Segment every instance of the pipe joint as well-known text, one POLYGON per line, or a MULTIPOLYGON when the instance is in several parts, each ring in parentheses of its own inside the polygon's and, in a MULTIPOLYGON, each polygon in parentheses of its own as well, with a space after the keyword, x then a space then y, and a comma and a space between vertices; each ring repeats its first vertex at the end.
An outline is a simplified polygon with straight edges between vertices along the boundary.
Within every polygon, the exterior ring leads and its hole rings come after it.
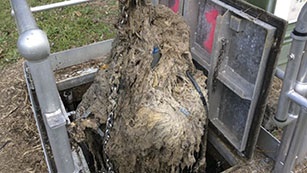
POLYGON ((288 116, 286 120, 284 121, 285 120, 280 120, 276 117, 274 117, 274 122, 276 126, 282 128, 290 124, 299 117, 297 116, 299 115, 295 115, 288 113, 288 116))
POLYGON ((307 37, 307 3, 305 3, 305 4, 301 10, 301 11, 297 20, 296 26, 294 32, 292 33, 298 36, 300 36, 307 37))
POLYGON ((32 29, 27 31, 26 31, 21 34, 18 39, 17 46, 20 53, 23 57, 29 61, 40 61, 46 59, 50 54, 50 47, 49 42, 47 36, 44 31, 43 31, 39 29, 32 29))
POLYGON ((46 113, 44 114, 46 118, 48 124, 51 129, 55 129, 66 125, 66 119, 64 115, 64 114, 61 109, 59 109, 55 111, 50 113, 46 113))
POLYGON ((297 82, 294 89, 296 92, 303 96, 307 96, 307 83, 299 82, 297 82))

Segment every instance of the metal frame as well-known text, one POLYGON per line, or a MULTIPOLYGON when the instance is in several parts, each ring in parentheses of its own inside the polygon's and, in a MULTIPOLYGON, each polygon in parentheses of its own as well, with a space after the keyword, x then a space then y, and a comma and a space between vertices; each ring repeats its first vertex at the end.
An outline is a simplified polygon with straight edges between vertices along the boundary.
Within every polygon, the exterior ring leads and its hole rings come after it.
MULTIPOLYGON (((80 64, 93 59, 97 59, 97 57, 103 58, 106 54, 110 52, 111 48, 110 44, 111 44, 113 40, 107 40, 96 43, 78 48, 71 49, 66 51, 58 52, 49 56, 54 58, 51 59, 51 68, 54 70, 58 70, 74 65, 80 64), (77 52, 89 53, 84 56, 77 58, 75 56, 77 52), (100 56, 93 57, 97 54, 100 56), (104 50, 101 52, 99 51, 104 50)), ((24 67, 24 72, 26 80, 29 95, 32 105, 32 109, 34 113, 34 116, 39 133, 40 138, 49 172, 56 172, 53 158, 48 151, 46 147, 51 145, 43 134, 46 133, 45 128, 46 124, 40 120, 42 116, 40 111, 39 104, 36 97, 38 93, 36 92, 32 77, 32 75, 29 70, 29 67, 27 66, 28 62, 25 62, 24 67)), ((99 69, 94 69, 89 72, 86 70, 79 75, 75 77, 65 79, 56 83, 58 91, 61 91, 73 88, 84 84, 93 82, 96 73, 99 69)), ((73 150, 71 154, 73 158, 75 167, 76 168, 75 172, 81 170, 87 173, 88 168, 87 164, 85 160, 81 149, 73 150)))
POLYGON ((46 148, 47 144, 46 139, 45 141, 42 133, 47 131, 43 130, 44 127, 43 127, 42 123, 38 123, 40 122, 38 116, 38 110, 40 110, 39 106, 34 96, 33 92, 35 88, 33 82, 32 78, 28 75, 29 73, 29 68, 24 65, 24 78, 25 76, 28 92, 29 98, 32 105, 31 107, 33 112, 37 128, 40 138, 41 143, 44 153, 44 155, 48 170, 48 172, 53 172, 52 165, 52 161, 51 161, 46 148))
POLYGON ((306 52, 307 48, 306 40, 307 42, 307 4, 305 4, 301 11, 295 28, 291 35, 293 40, 289 54, 289 58, 285 73, 283 85, 278 105, 277 113, 274 118, 277 124, 281 127, 286 126, 283 133, 281 144, 274 169, 274 172, 279 173, 286 173, 291 172, 295 164, 303 160, 307 153, 307 131, 306 133, 307 118, 307 56, 306 52))
MULTIPOLYGON (((256 107, 261 89, 263 79, 265 76, 264 72, 265 72, 268 56, 271 50, 271 46, 274 39, 274 33, 276 32, 276 28, 236 9, 222 2, 213 0, 211 1, 228 10, 221 19, 220 23, 217 20, 217 26, 218 30, 215 31, 215 35, 214 52, 212 52, 211 61, 211 66, 208 79, 209 91, 209 117, 214 125, 219 128, 228 140, 241 152, 245 150, 250 130, 255 130, 250 128, 252 123, 253 118, 256 107), (213 92, 214 85, 212 80, 214 77, 213 73, 217 63, 217 58, 220 53, 220 42, 221 38, 227 39, 231 39, 231 35, 229 33, 231 29, 227 24, 229 21, 231 26, 231 20, 234 14, 240 15, 245 21, 257 26, 261 26, 266 33, 264 41, 264 45, 266 45, 259 60, 259 65, 254 67, 258 69, 255 80, 253 80, 253 83, 248 81, 237 73, 237 69, 232 69, 228 64, 228 52, 226 49, 224 59, 217 76, 219 83, 216 87, 216 92, 213 92), (248 103, 248 111, 245 115, 247 118, 243 125, 244 129, 242 137, 238 138, 234 132, 229 129, 229 125, 220 118, 220 110, 219 109, 222 97, 220 97, 226 89, 227 87, 227 92, 232 92, 239 96, 242 102, 248 103)), ((237 114, 227 114, 227 117, 231 117, 233 118, 237 117, 237 114)))
MULTIPOLYGON (((280 48, 278 47, 281 45, 285 31, 285 29, 281 29, 286 26, 286 21, 278 19, 274 16, 266 13, 262 10, 256 9, 251 10, 251 6, 247 4, 240 1, 224 0, 217 1, 213 0, 207 0, 207 1, 223 3, 227 4, 234 7, 239 11, 238 13, 246 12, 250 16, 270 24, 273 27, 278 28, 275 32, 275 39, 270 52, 268 54, 268 60, 261 65, 269 67, 262 71, 261 77, 264 73, 267 76, 263 79, 262 83, 259 94, 259 101, 255 106, 254 118, 252 119, 251 130, 248 135, 247 141, 247 145, 245 150, 239 154, 243 155, 247 158, 251 158, 255 149, 256 144, 258 137, 260 131, 261 137, 266 135, 270 137, 270 134, 267 135, 266 131, 262 128, 260 126, 263 114, 266 97, 269 89, 265 86, 269 86, 271 82, 272 75, 274 71, 274 65, 276 61, 280 48)), ((195 42, 197 37, 197 30, 198 18, 199 14, 198 9, 202 2, 205 2, 202 0, 198 0, 196 1, 185 1, 184 6, 183 12, 183 16, 190 27, 191 31, 191 52, 194 60, 195 60, 210 73, 211 66, 209 61, 212 57, 213 53, 209 54, 205 51, 200 49, 195 42)), ((284 74, 281 70, 275 70, 275 74, 282 78, 284 74)), ((277 140, 272 139, 274 146, 277 140)), ((240 148, 239 144, 237 148, 240 148)))
MULTIPOLYGON (((177 0, 178 1, 179 1, 178 11, 177 12, 172 9, 172 11, 178 14, 183 15, 184 4, 185 0, 177 0)), ((171 0, 153 0, 153 4, 158 4, 154 1, 159 1, 159 4, 162 4, 169 7, 169 8, 172 8, 170 7, 169 6, 169 1, 171 0)), ((177 1, 175 0, 175 2, 177 1)))
POLYGON ((94 43, 81 47, 67 50, 59 52, 54 53, 50 55, 51 66, 53 71, 81 63, 91 60, 93 60, 103 56, 106 56, 109 52, 111 50, 113 39, 108 39, 110 40, 105 40, 100 42, 94 43))
MULTIPOLYGON (((27 64, 33 83, 33 89, 35 89, 39 107, 41 112, 48 139, 54 159, 56 170, 51 169, 50 159, 48 159, 44 141, 42 143, 49 172, 53 172, 53 171, 66 173, 71 172, 76 172, 80 171, 76 167, 72 156, 72 152, 66 128, 66 124, 69 120, 68 115, 61 100, 56 84, 56 81, 52 70, 49 56, 50 54, 50 46, 46 34, 38 28, 31 11, 26 1, 27 0, 11 0, 12 12, 15 18, 19 33, 18 43, 17 44, 20 54, 27 60, 27 64)), ((59 6, 66 6, 70 4, 62 4, 59 6)), ((51 5, 47 8, 40 8, 43 9, 50 9, 51 5)), ((37 129, 40 129, 39 124, 37 129)), ((43 141, 42 136, 41 137, 41 141, 43 141)), ((53 9, 56 6, 52 6, 53 9)))
MULTIPOLYGON (((79 48, 61 52, 50 55, 50 47, 45 33, 38 28, 31 12, 35 12, 87 2, 92 0, 73 0, 36 7, 30 9, 25 0, 11 0, 12 13, 15 17, 19 33, 18 46, 19 51, 27 61, 25 68, 25 74, 31 74, 26 76, 31 103, 37 103, 33 105, 34 117, 38 123, 37 116, 39 107, 43 120, 43 124, 37 124, 40 133, 41 125, 45 127, 54 158, 57 172, 78 172, 81 168, 76 164, 75 157, 76 153, 72 153, 65 126, 68 120, 68 115, 60 98, 58 90, 68 89, 74 86, 93 81, 96 71, 62 81, 56 84, 53 71, 59 69, 84 62, 91 59, 104 55, 110 51, 112 40, 108 40, 79 48), (32 95, 34 90, 37 98, 32 95), (71 57, 77 57, 75 60, 71 57)), ((296 162, 301 161, 307 152, 307 134, 304 127, 307 123, 307 69, 306 71, 307 61, 306 51, 307 29, 307 25, 305 22, 307 19, 307 7, 306 3, 301 12, 295 31, 292 33, 293 41, 286 72, 276 69, 276 75, 280 78, 284 78, 283 86, 279 102, 278 112, 275 118, 279 126, 286 126, 283 135, 282 144, 268 132, 261 127, 258 145, 268 151, 272 150, 276 152, 279 148, 279 153, 275 152, 265 152, 272 158, 277 161, 273 172, 290 172, 296 162), (269 141, 269 145, 267 145, 260 140, 269 141), (292 112, 288 112, 290 107, 292 112)), ((220 150, 232 166, 239 162, 237 156, 227 149, 222 140, 218 139, 214 133, 210 133, 209 138, 220 150)), ((192 5, 194 8, 199 3, 188 3, 181 1, 181 8, 183 15, 192 15, 188 9, 192 5)), ((40 134, 46 160, 49 172, 53 172, 52 164, 45 148, 46 141, 42 138, 42 134, 40 134)), ((200 62, 205 68, 209 69, 210 65, 200 62)), ((190 26, 197 21, 188 20, 190 26)), ((159 0, 152 0, 156 5, 159 0)), ((195 56, 195 51, 192 46, 192 52, 195 56)), ((196 30, 192 28, 192 36, 196 30)))

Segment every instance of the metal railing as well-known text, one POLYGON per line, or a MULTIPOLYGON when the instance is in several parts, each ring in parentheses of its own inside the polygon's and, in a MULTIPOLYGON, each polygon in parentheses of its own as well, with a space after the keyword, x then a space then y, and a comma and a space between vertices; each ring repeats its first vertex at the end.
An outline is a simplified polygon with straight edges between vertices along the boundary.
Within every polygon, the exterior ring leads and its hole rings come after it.
MULTIPOLYGON (((58 2, 56 3, 48 4, 40 6, 32 7, 30 7, 30 11, 34 13, 37 12, 39 12, 53 9, 58 8, 70 6, 79 4, 92 1, 94 0, 70 0, 68 1, 58 2)), ((12 15, 14 15, 14 10, 11 11, 12 15)))
MULTIPOLYGON (((62 2, 31 8, 27 4, 26 0, 11 0, 11 4, 16 21, 19 33, 18 45, 18 49, 20 53, 27 61, 33 79, 38 100, 43 116, 48 137, 56 165, 57 172, 62 172, 67 173, 76 171, 72 157, 70 145, 65 125, 66 125, 67 115, 60 98, 56 83, 50 63, 50 48, 47 36, 43 31, 39 29, 31 13, 35 12, 73 5, 91 1, 92 0, 74 0, 62 2)), ((279 102, 278 111, 275 117, 277 123, 281 126, 286 126, 276 162, 274 172, 288 173, 292 170, 296 161, 301 159, 306 152, 307 140, 305 129, 307 122, 307 59, 306 52, 307 28, 307 8, 306 4, 302 10, 296 26, 295 30, 292 34, 293 41, 289 56, 289 61, 285 73, 279 70, 275 73, 281 78, 284 78, 283 85, 279 102)), ((158 0, 153 0, 154 3, 158 3, 158 0)))
POLYGON ((303 159, 307 151, 306 124, 307 126, 307 98, 306 100, 307 92, 307 55, 305 51, 307 50, 307 43, 306 45, 307 37, 307 4, 305 4, 301 11, 295 28, 291 36, 293 39, 289 54, 289 58, 286 69, 283 81, 283 85, 280 96, 276 115, 275 116, 276 123, 281 127, 286 126, 284 130, 282 139, 275 165, 274 172, 279 173, 287 173, 291 172, 295 164, 303 159))
POLYGON ((29 9, 33 12, 37 12, 44 11, 57 8, 64 7, 68 6, 75 5, 87 2, 89 2, 92 0, 68 0, 70 1, 66 1, 55 3, 49 4, 41 6, 33 7, 29 9))
MULTIPOLYGON (((38 27, 33 17, 32 12, 34 12, 72 5, 90 1, 88 0, 79 0, 69 1, 41 6, 30 9, 26 1, 27 0, 11 0, 12 13, 15 18, 19 34, 17 45, 20 54, 27 60, 27 66, 28 66, 33 80, 38 101, 49 141, 56 166, 56 172, 69 173, 77 171, 75 167, 72 155, 72 152, 66 128, 66 124, 69 119, 62 102, 56 85, 56 81, 52 70, 49 57, 50 53, 50 47, 48 39, 45 33, 40 29, 38 27)), ((48 164, 49 173, 53 171, 48 164)), ((47 163, 48 163, 48 159, 44 150, 47 163)))

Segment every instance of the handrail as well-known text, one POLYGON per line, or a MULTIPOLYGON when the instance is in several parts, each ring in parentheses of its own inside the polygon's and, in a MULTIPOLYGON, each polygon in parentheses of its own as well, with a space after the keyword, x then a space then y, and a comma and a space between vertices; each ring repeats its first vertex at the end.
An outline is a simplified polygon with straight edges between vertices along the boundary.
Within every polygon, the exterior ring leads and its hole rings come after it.
MULTIPOLYGON (((34 7, 30 7, 30 11, 33 13, 38 12, 49 10, 57 8, 65 7, 74 5, 78 5, 79 4, 94 1, 92 0, 68 0, 70 1, 65 1, 54 3, 38 6, 34 7)), ((11 12, 12 17, 13 16, 15 15, 14 10, 11 11, 11 12)))
POLYGON ((66 127, 67 114, 62 103, 58 92, 54 75, 51 66, 50 59, 48 58, 50 54, 50 47, 48 39, 45 33, 40 29, 38 27, 34 19, 26 0, 11 0, 11 4, 18 29, 19 35, 17 46, 20 53, 27 61, 27 65, 34 83, 37 99, 40 107, 40 111, 42 115, 46 131, 47 131, 48 139, 56 166, 57 172, 70 173, 75 172, 75 168, 67 132, 66 127))
POLYGON ((276 160, 273 172, 276 173, 287 173, 291 172, 295 165, 297 163, 304 158, 307 151, 306 145, 307 143, 306 133, 307 115, 307 71, 306 67, 307 63, 307 55, 305 52, 307 49, 307 4, 305 4, 301 11, 295 28, 291 35, 293 39, 289 55, 289 58, 286 69, 280 96, 276 115, 274 117, 278 126, 286 126, 283 132, 283 135, 276 160))
MULTIPOLYGON (((291 114, 298 114, 299 108, 296 106, 296 110, 292 110, 291 113, 289 111, 290 106, 292 106, 291 100, 288 98, 287 93, 296 88, 297 83, 303 83, 307 82, 306 68, 305 66, 307 63, 306 59, 306 55, 304 52, 306 48, 307 34, 307 21, 306 23, 307 15, 307 4, 305 4, 301 11, 295 28, 291 35, 293 39, 289 55, 289 58, 285 72, 285 75, 283 81, 283 85, 280 96, 278 106, 277 112, 274 118, 279 123, 287 122, 290 113, 291 114), (299 66, 303 65, 303 67, 299 66)), ((287 123, 284 124, 287 125, 287 123)))
POLYGON ((52 9, 57 8, 64 7, 68 6, 75 5, 83 3, 93 1, 91 0, 68 0, 70 1, 66 1, 54 3, 40 6, 30 8, 31 11, 34 12, 38 12, 52 9))
POLYGON ((24 0, 11 0, 11 6, 14 12, 15 18, 19 33, 21 34, 26 31, 29 30, 34 29, 38 29, 37 25, 35 21, 28 5, 26 1, 24 0))

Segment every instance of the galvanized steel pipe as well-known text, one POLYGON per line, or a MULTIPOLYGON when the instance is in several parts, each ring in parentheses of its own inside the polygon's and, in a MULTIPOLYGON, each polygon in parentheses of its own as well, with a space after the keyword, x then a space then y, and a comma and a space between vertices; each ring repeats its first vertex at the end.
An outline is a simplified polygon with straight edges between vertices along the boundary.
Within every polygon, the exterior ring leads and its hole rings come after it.
POLYGON ((277 67, 276 69, 275 76, 282 80, 284 79, 284 75, 285 75, 284 71, 277 67))
POLYGON ((277 112, 275 116, 275 120, 279 122, 286 122, 288 118, 288 113, 290 105, 290 100, 287 95, 289 91, 294 89, 296 83, 296 79, 298 74, 303 52, 305 47, 306 41, 307 40, 298 40, 296 36, 292 33, 293 40, 292 45, 290 50, 289 58, 285 72, 285 76, 284 76, 282 89, 278 104, 277 112))
MULTIPOLYGON (((293 39, 289 55, 289 59, 287 65, 283 82, 283 85, 280 96, 276 115, 274 116, 275 120, 282 123, 287 121, 289 114, 289 109, 291 100, 288 98, 287 93, 292 90, 294 90, 296 83, 298 77, 299 79, 299 71, 306 70, 301 68, 299 68, 302 62, 302 59, 305 48, 307 37, 306 35, 304 36, 307 32, 306 29, 302 29, 307 27, 307 23, 305 22, 307 19, 307 15, 305 11, 307 11, 307 7, 306 4, 305 4, 299 17, 299 21, 298 21, 294 31, 292 32, 291 36, 293 39), (306 33, 301 33, 302 31, 306 33)), ((291 113, 297 113, 298 110, 295 110, 291 113)), ((300 72, 300 74, 303 73, 305 72, 300 72)))
POLYGON ((57 8, 64 7, 68 6, 75 5, 87 2, 89 2, 92 0, 68 0, 70 1, 66 1, 55 3, 49 4, 41 6, 33 7, 31 9, 32 12, 38 12, 52 9, 57 8))
MULTIPOLYGON (((289 55, 289 59, 287 65, 283 82, 283 86, 281 92, 278 105, 277 112, 274 118, 278 123, 282 123, 287 121, 289 114, 298 114, 299 108, 291 103, 291 101, 288 96, 287 93, 298 88, 297 84, 307 81, 307 70, 306 72, 307 58, 306 53, 304 54, 306 49, 307 31, 307 5, 305 4, 301 11, 295 28, 291 35, 293 39, 289 55), (289 112, 289 108, 291 105, 291 112, 289 112)), ((304 93, 299 93, 302 94, 304 93)))
POLYGON ((281 169, 277 169, 275 168, 274 172, 277 173, 290 173, 294 167, 295 163, 296 163, 298 158, 297 155, 303 142, 302 137, 304 136, 305 132, 305 127, 307 123, 307 109, 305 108, 301 108, 297 122, 294 128, 294 131, 292 136, 288 136, 290 137, 292 142, 290 143, 288 151, 285 157, 285 160, 278 163, 276 164, 282 165, 278 167, 281 169))
POLYGON ((74 163, 72 157, 71 149, 66 128, 66 122, 65 111, 63 108, 57 88, 55 79, 51 67, 49 58, 50 50, 48 39, 45 33, 38 28, 27 3, 26 0, 11 0, 11 5, 13 9, 19 33, 20 34, 17 45, 20 53, 26 60, 33 80, 37 97, 42 114, 52 152, 56 165, 57 172, 70 173, 75 171, 74 163))
POLYGON ((286 121, 291 113, 297 114, 298 119, 290 123, 286 128, 283 133, 282 141, 276 161, 274 169, 274 173, 287 173, 291 172, 297 162, 305 155, 307 151, 306 147, 307 139, 306 133, 307 115, 307 67, 306 69, 307 61, 307 57, 305 52, 307 47, 306 43, 307 37, 307 4, 305 4, 301 11, 295 28, 291 35, 293 39, 292 45, 290 51, 289 61, 287 65, 286 71, 278 107, 277 113, 275 117, 277 122, 282 122, 286 121), (291 112, 289 112, 289 108, 291 105, 291 112))
POLYGON ((34 19, 27 3, 25 0, 11 0, 11 6, 14 12, 15 18, 17 24, 18 30, 20 34, 24 32, 25 31, 33 29, 38 29, 37 25, 34 19))
POLYGON ((291 100, 297 104, 299 105, 297 106, 303 107, 307 109, 307 99, 305 97, 298 93, 293 90, 294 91, 289 92, 287 95, 291 100))

